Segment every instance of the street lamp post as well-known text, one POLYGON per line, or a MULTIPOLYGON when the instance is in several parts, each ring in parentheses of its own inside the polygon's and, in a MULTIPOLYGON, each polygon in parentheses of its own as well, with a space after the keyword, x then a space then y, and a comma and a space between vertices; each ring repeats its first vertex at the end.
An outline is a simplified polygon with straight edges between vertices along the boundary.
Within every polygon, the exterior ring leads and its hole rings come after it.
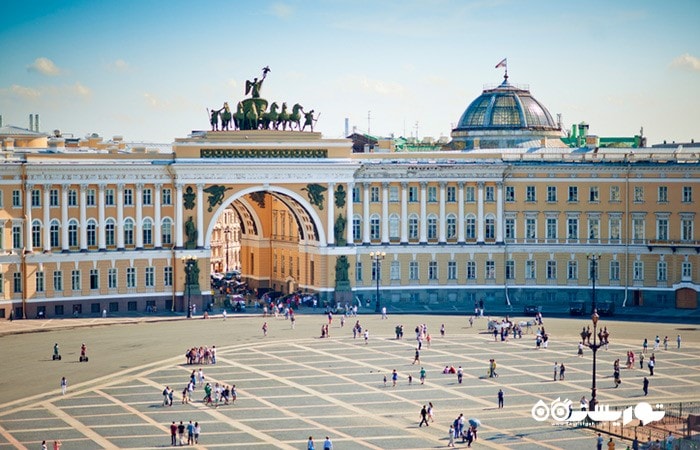
POLYGON ((376 293, 375 312, 379 313, 381 311, 380 290, 381 268, 381 261, 385 258, 386 254, 385 252, 370 252, 370 257, 374 264, 376 283, 376 293))
POLYGON ((191 285, 192 281, 191 279, 191 275, 197 263, 197 257, 195 256, 188 255, 181 257, 185 267, 186 278, 187 296, 187 317, 188 319, 192 317, 191 290, 191 285))
POLYGON ((225 272, 227 273, 229 270, 229 239, 231 231, 230 227, 226 227, 224 230, 225 240, 225 272))
POLYGON ((599 318, 596 305, 596 295, 595 286, 597 274, 597 265, 600 260, 600 255, 596 254, 587 254, 587 259, 591 262, 590 271, 592 282, 591 310, 592 312, 591 318, 594 327, 593 332, 593 343, 591 344, 589 339, 588 345, 592 352, 592 374, 591 397, 589 404, 589 410, 594 410, 597 403, 596 396, 597 392, 596 383, 596 358, 597 350, 604 344, 601 342, 597 342, 597 325, 599 318))

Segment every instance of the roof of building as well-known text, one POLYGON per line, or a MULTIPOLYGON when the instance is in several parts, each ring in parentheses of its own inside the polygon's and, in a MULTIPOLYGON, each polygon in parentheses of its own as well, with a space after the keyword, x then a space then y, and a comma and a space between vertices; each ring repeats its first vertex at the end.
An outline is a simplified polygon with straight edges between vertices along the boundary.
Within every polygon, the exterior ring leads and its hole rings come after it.
POLYGON ((17 137, 44 137, 48 135, 45 133, 34 131, 28 129, 10 125, 6 125, 1 127, 0 128, 0 136, 17 137))
POLYGON ((558 130, 559 126, 552 118, 547 109, 532 96, 527 86, 516 86, 509 83, 506 76, 501 84, 496 87, 484 89, 481 95, 470 104, 462 115, 455 130, 463 131, 482 130, 558 130))

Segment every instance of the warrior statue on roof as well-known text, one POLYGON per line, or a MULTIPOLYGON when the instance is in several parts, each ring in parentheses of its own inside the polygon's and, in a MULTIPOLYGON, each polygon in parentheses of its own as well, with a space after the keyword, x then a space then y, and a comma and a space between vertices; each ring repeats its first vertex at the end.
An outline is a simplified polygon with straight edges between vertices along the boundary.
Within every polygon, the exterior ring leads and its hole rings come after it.
POLYGON ((246 84, 245 95, 251 93, 252 98, 260 98, 260 91, 264 80, 267 74, 270 70, 269 66, 265 66, 262 70, 263 74, 261 79, 256 78, 252 81, 247 80, 246 84))

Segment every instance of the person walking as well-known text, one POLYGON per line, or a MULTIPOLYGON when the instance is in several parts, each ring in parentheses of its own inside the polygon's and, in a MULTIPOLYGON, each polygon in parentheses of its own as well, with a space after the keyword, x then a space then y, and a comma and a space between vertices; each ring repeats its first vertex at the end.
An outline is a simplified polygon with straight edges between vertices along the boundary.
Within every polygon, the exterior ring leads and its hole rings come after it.
POLYGON ((194 443, 197 444, 198 444, 198 440, 201 432, 201 427, 198 422, 195 422, 194 427, 194 443))
POLYGON ((182 446, 184 443, 184 438, 185 426, 181 420, 179 424, 177 427, 179 441, 179 445, 182 446))
POLYGON ((176 447, 177 443, 177 433, 178 427, 174 420, 171 424, 170 426, 171 440, 171 445, 176 447))
POLYGON ((455 447, 454 439, 455 429, 453 425, 451 423, 448 433, 448 442, 447 446, 450 447, 455 447))
POLYGON ((665 336, 663 340, 664 349, 665 351, 668 350, 668 346, 669 340, 668 336, 665 336))
POLYGON ((681 336, 679 333, 677 336, 677 349, 681 349, 681 336))
POLYGON ((326 450, 333 450, 333 445, 331 439, 330 440, 329 436, 326 436, 323 449, 326 450))
POLYGON ((394 369, 392 373, 392 387, 396 387, 397 382, 398 378, 398 375, 396 369, 394 369))
POLYGON ((416 364, 416 361, 419 365, 420 363, 420 352, 418 348, 415 349, 415 354, 414 359, 412 363, 412 365, 416 364))
POLYGON ((643 347, 642 354, 647 354, 648 346, 648 341, 646 337, 643 342, 643 347))
POLYGON ((264 322, 262 329, 264 336, 267 336, 268 329, 268 325, 267 322, 264 322))
POLYGON ((602 450, 604 440, 602 436, 599 432, 596 441, 596 449, 598 450, 602 450))
POLYGON ((194 425, 191 420, 190 420, 187 426, 187 445, 192 445, 194 442, 194 425))
POLYGON ((644 377, 643 382, 643 388, 644 396, 647 396, 648 394, 649 381, 647 377, 644 377))
POLYGON ((423 405, 423 406, 420 412, 421 420, 419 424, 419 427, 422 427, 422 425, 424 422, 426 426, 429 426, 427 419, 428 412, 427 411, 426 405, 423 405))
POLYGON ((366 345, 368 344, 369 334, 369 330, 367 329, 365 329, 364 334, 364 340, 366 345))
POLYGON ((555 361, 554 366, 554 378, 553 376, 554 381, 557 381, 557 379, 559 372, 559 367, 558 362, 555 361))
POLYGON ((420 376, 421 385, 423 385, 425 381, 426 376, 426 372, 424 368, 422 366, 420 372, 419 378, 420 376))
POLYGON ((457 370, 457 376, 458 384, 462 384, 463 378, 463 369, 461 365, 460 365, 457 370))
POLYGON ((428 414, 428 418, 430 422, 434 422, 434 407, 431 401, 430 403, 429 401, 427 410, 428 414))
POLYGON ((561 363, 559 371, 559 380, 564 380, 565 378, 565 371, 566 369, 564 363, 561 363))
POLYGON ((611 437, 608 442, 607 445, 608 450, 615 450, 615 444, 612 437, 611 437))
POLYGON ((67 381, 65 377, 62 377, 60 381, 60 384, 62 395, 65 395, 67 390, 67 381))
POLYGON ((647 364, 648 365, 649 373, 650 371, 649 375, 652 376, 654 375, 655 359, 651 357, 647 364))
POLYGON ((499 389, 497 396, 498 396, 498 407, 499 409, 504 407, 504 392, 501 390, 503 389, 499 389))
POLYGON ((312 436, 309 436, 309 438, 307 444, 307 450, 315 450, 315 448, 312 436))

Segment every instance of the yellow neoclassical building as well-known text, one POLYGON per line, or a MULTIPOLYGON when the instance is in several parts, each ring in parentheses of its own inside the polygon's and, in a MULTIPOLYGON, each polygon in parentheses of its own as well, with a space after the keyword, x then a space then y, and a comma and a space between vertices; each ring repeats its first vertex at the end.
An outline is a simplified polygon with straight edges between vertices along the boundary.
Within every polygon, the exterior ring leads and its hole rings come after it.
POLYGON ((534 305, 565 311, 573 302, 590 300, 591 275, 595 275, 598 301, 624 308, 685 308, 696 313, 700 286, 700 239, 693 223, 699 211, 700 167, 697 148, 602 146, 603 139, 588 135, 573 149, 566 142, 572 139, 524 89, 506 83, 487 90, 467 108, 444 150, 427 152, 385 151, 354 152, 351 139, 324 139, 320 133, 284 130, 202 131, 177 139, 167 150, 128 146, 119 137, 106 142, 97 136, 72 140, 11 127, 0 127, 3 160, 0 169, 0 316, 30 317, 146 311, 147 307, 185 312, 189 300, 201 311, 211 300, 209 273, 238 269, 251 287, 289 292, 300 291, 317 293, 322 303, 359 303, 363 308, 385 306, 392 310, 470 311, 478 302, 497 310, 534 305), (197 259, 187 278, 185 258, 197 259))

